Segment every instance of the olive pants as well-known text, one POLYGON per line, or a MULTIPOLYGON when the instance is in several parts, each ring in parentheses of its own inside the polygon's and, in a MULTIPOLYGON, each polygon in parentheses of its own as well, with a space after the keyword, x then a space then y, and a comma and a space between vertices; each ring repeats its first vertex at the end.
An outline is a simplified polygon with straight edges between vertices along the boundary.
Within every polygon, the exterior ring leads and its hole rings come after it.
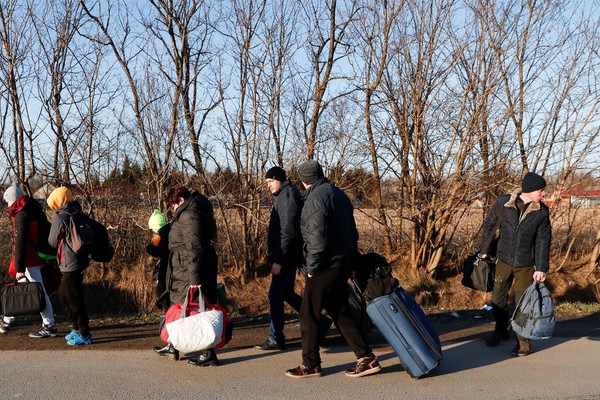
POLYGON ((495 330, 498 332, 505 332, 508 328, 510 318, 507 309, 507 303, 508 293, 514 282, 515 300, 515 305, 533 281, 533 274, 535 270, 534 266, 524 267, 513 267, 501 260, 497 260, 496 264, 494 284, 492 298, 492 309, 496 324, 495 330))

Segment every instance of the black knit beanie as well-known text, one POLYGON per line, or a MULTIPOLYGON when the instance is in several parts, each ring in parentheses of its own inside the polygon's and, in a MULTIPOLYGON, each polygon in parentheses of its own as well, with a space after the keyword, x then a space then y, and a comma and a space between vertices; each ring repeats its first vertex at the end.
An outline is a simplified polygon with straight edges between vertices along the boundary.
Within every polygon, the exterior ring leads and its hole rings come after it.
POLYGON ((528 172, 523 178, 521 185, 522 191, 524 193, 530 193, 545 188, 547 184, 545 180, 541 176, 537 174, 532 172, 528 172))
POLYGON ((321 165, 316 161, 312 160, 308 160, 301 164, 298 168, 298 174, 301 181, 306 184, 311 185, 319 179, 325 177, 321 165))
POLYGON ((283 182, 286 180, 286 172, 281 168, 277 166, 271 168, 267 171, 265 175, 265 179, 271 179, 283 182))

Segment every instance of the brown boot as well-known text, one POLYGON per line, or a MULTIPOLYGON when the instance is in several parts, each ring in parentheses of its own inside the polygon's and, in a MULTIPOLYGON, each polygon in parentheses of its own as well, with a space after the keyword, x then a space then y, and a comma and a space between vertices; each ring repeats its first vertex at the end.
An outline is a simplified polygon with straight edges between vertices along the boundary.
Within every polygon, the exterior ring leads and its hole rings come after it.
POLYGON ((520 357, 529 355, 532 351, 531 346, 531 341, 528 339, 524 338, 520 336, 517 336, 517 343, 516 345, 510 353, 514 356, 520 357))

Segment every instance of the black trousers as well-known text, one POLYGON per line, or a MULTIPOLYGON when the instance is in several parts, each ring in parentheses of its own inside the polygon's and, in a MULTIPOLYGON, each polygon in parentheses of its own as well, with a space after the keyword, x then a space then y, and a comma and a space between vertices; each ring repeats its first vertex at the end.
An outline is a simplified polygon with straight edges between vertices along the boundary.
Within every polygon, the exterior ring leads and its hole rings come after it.
POLYGON ((89 318, 85 304, 83 284, 83 274, 80 270, 73 272, 62 272, 63 276, 59 290, 59 294, 60 300, 63 305, 72 324, 72 329, 79 331, 81 336, 85 338, 90 335, 89 324, 89 318))
POLYGON ((307 278, 300 313, 300 320, 303 366, 313 368, 321 364, 319 349, 320 342, 319 338, 321 315, 321 310, 326 310, 329 315, 357 358, 373 355, 372 351, 353 319, 349 314, 346 283, 348 278, 343 267, 332 267, 312 278, 307 278))

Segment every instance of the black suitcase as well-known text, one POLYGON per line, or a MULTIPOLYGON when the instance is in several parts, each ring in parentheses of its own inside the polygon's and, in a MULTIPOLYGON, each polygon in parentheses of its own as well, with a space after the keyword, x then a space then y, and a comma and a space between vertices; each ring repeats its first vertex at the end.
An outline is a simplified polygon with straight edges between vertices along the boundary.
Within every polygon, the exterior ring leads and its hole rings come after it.
POLYGON ((373 322, 397 354, 404 369, 414 378, 422 377, 436 367, 442 359, 441 345, 438 336, 420 307, 404 289, 398 288, 392 294, 374 299, 367 307, 367 312, 373 322))

